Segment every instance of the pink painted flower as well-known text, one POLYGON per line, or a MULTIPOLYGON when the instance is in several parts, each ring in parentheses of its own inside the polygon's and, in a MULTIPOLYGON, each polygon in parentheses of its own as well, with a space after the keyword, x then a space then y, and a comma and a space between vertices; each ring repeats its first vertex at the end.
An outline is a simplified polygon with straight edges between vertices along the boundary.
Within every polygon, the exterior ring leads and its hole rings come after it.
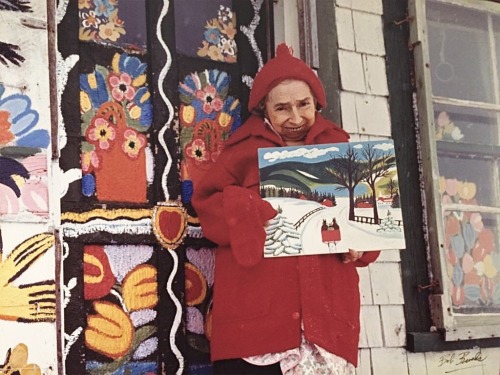
POLYGON ((86 133, 86 137, 88 141, 98 146, 100 149, 107 150, 111 147, 112 143, 116 136, 116 131, 109 123, 106 119, 99 117, 94 117, 91 122, 91 125, 87 128, 86 133))
POLYGON ((118 74, 114 73, 110 73, 108 77, 108 82, 111 88, 111 92, 112 96, 115 100, 120 101, 126 99, 130 101, 135 97, 136 89, 132 85, 132 77, 127 73, 123 72, 118 74))
POLYGON ((446 185, 445 190, 446 188, 446 193, 452 197, 456 195, 458 191, 458 180, 456 179, 447 179, 446 181, 446 185))
POLYGON ((133 158, 137 158, 140 152, 145 146, 147 142, 146 137, 142 134, 132 129, 127 129, 124 133, 125 140, 122 145, 123 150, 129 157, 133 158))
POLYGON ((81 163, 82 171, 86 173, 92 172, 93 169, 97 169, 99 166, 99 159, 97 154, 95 151, 91 150, 92 151, 88 151, 82 152, 81 157, 81 163))
POLYGON ((193 158, 197 162, 204 162, 210 160, 209 152, 207 151, 206 146, 204 141, 200 139, 194 139, 186 148, 186 152, 187 156, 193 158))
POLYGON ((223 106, 223 101, 217 96, 217 92, 215 88, 211 85, 207 85, 204 89, 196 91, 196 97, 203 102, 203 111, 208 114, 210 114, 214 111, 220 111, 223 106))

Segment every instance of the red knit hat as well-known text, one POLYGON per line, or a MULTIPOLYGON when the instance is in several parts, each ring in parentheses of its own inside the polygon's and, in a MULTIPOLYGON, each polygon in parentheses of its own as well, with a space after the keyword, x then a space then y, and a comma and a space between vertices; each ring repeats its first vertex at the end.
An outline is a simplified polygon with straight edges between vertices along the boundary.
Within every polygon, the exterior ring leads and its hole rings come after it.
POLYGON ((305 63, 301 60, 293 56, 291 50, 286 44, 282 43, 277 46, 275 57, 267 62, 257 74, 253 83, 249 98, 248 108, 251 112, 258 104, 269 92, 273 88, 283 81, 288 79, 292 79, 304 81, 308 84, 319 105, 323 108, 326 104, 326 99, 324 87, 314 71, 305 63))

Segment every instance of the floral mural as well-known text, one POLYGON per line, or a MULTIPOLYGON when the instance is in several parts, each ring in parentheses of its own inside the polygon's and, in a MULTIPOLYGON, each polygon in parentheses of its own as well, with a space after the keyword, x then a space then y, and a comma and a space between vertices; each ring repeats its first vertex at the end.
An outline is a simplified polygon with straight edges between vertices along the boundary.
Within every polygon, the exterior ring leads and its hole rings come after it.
POLYGON ((141 203, 147 201, 147 187, 146 164, 149 151, 147 132, 152 123, 152 106, 146 80, 146 64, 141 62, 139 58, 125 54, 115 54, 111 70, 97 64, 94 72, 80 75, 80 105, 82 116, 82 135, 85 139, 81 146, 82 192, 86 197, 96 195, 98 200, 141 203))
POLYGON ((183 159, 181 163, 182 197, 184 203, 191 201, 193 182, 200 178, 215 161, 220 153, 224 142, 235 129, 241 125, 240 112, 240 103, 238 99, 228 95, 230 76, 225 72, 214 69, 188 75, 179 86, 180 99, 179 118, 181 127, 180 142, 183 159))
POLYGON ((206 57, 216 61, 222 61, 228 63, 235 63, 237 60, 237 46, 234 39, 237 31, 236 24, 236 19, 235 15, 230 8, 220 4, 217 14, 217 18, 213 18, 207 21, 205 26, 204 39, 197 53, 201 57, 206 57))
MULTIPOLYGON (((489 218, 482 213, 471 211, 444 211, 444 222, 446 246, 446 253, 448 264, 448 273, 451 280, 451 291, 453 304, 456 308, 479 307, 483 308, 492 307, 500 307, 500 249, 497 249, 494 229, 488 226, 489 218)), ((448 204, 478 205, 478 201, 476 196, 477 188, 475 183, 450 178, 440 177, 440 184, 441 199, 444 207, 448 204)))
POLYGON ((79 36, 81 41, 90 41, 88 40, 115 42, 125 33, 124 22, 119 18, 118 11, 118 0, 78 0, 78 4, 80 19, 80 27, 79 36))
POLYGON ((46 151, 50 143, 50 138, 48 130, 40 128, 38 111, 33 108, 30 97, 24 94, 18 93, 6 95, 4 86, 0 85, 0 214, 9 214, 30 213, 44 218, 48 217, 47 159, 46 151))
POLYGON ((119 374, 157 372, 158 341, 156 323, 158 296, 157 269, 151 262, 153 258, 153 248, 149 246, 115 245, 85 245, 83 256, 83 292, 87 307, 87 315, 84 339, 86 350, 86 369, 88 373, 114 373, 119 374))

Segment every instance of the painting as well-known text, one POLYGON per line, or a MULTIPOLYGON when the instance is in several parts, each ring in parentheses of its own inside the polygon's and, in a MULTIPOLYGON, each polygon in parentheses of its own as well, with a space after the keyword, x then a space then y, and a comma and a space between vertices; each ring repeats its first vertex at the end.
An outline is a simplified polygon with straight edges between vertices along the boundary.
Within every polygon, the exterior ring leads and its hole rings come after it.
POLYGON ((129 0, 78 0, 78 6, 80 23, 79 26, 79 39, 82 41, 90 41, 95 43, 119 46, 133 50, 146 50, 146 22, 145 1, 129 0))
POLYGON ((360 251, 399 249, 405 248, 405 241, 399 195, 397 168, 393 142, 388 140, 301 146, 258 149, 261 196, 270 203, 279 213, 266 226, 266 239, 264 253, 265 257, 341 253, 352 249, 360 251))
POLYGON ((109 68, 96 64, 94 72, 80 75, 80 103, 82 123, 81 133, 85 138, 81 145, 82 193, 86 196, 96 196, 99 201, 147 203, 147 188, 151 181, 152 176, 147 173, 148 166, 152 168, 152 153, 150 149, 147 134, 152 122, 152 108, 149 91, 147 86, 146 65, 138 57, 122 53, 116 53, 113 57, 109 68))
POLYGON ((46 224, 2 223, 0 227, 0 329, 2 333, 0 341, 0 374, 22 373, 39 374, 57 374, 57 368, 56 286, 55 277, 55 237, 46 224))
POLYGON ((225 0, 183 0, 175 2, 175 18, 184 22, 176 22, 176 47, 178 52, 183 55, 228 63, 237 63, 237 48, 235 37, 237 32, 236 15, 232 8, 231 1, 225 0))

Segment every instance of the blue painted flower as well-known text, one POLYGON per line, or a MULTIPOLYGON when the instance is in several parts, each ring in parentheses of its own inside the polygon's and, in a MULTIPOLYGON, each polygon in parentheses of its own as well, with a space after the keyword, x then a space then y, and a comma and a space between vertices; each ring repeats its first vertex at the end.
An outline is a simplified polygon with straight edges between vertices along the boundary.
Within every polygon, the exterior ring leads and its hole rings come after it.
POLYGON ((151 102, 149 90, 145 87, 141 87, 136 93, 133 101, 134 105, 133 109, 130 109, 130 113, 133 118, 139 118, 142 126, 146 128, 152 124, 153 120, 153 107, 151 102), (134 116, 135 112, 137 114, 134 116))
POLYGON ((50 137, 48 131, 44 129, 34 129, 38 123, 39 115, 37 111, 31 108, 31 100, 28 96, 21 94, 16 94, 1 98, 5 88, 0 86, 0 146, 15 146, 41 148, 46 149, 50 143, 50 137))
POLYGON ((94 9, 96 15, 99 16, 109 17, 111 12, 115 9, 114 5, 110 4, 110 0, 94 0, 95 7, 95 11, 94 9))
POLYGON ((81 103, 83 111, 89 110, 90 105, 95 109, 99 108, 105 102, 109 101, 110 97, 107 88, 106 84, 106 80, 103 74, 100 71, 96 70, 94 72, 87 74, 80 74, 80 89, 82 90, 81 103), (90 99, 90 103, 88 102, 90 99))
MULTIPOLYGON (((117 53, 113 59, 113 69, 115 73, 123 72, 127 73, 134 79, 138 78, 146 72, 147 64, 142 62, 139 58, 124 53, 120 55, 117 53)), ((143 80, 146 81, 146 77, 144 76, 143 80)), ((137 83, 133 85, 137 87, 137 83)), ((142 76, 141 79, 142 82, 142 76)))
POLYGON ((220 32, 218 28, 214 27, 209 27, 211 28, 207 28, 204 33, 205 40, 210 43, 216 45, 219 43, 220 39, 220 32))

